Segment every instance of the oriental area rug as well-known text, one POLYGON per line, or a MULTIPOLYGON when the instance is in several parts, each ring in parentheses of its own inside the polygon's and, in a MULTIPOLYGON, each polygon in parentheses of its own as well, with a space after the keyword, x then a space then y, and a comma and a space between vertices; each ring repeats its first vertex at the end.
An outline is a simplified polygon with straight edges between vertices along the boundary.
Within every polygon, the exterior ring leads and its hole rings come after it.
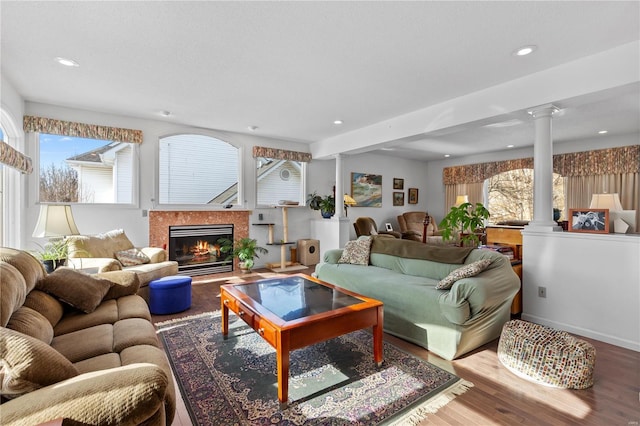
POLYGON ((228 339, 222 339, 220 311, 155 324, 170 361, 193 425, 414 425, 474 385, 446 371, 399 349, 388 343, 384 342, 384 364, 377 368, 372 356, 372 334, 366 331, 359 331, 290 352, 289 404, 282 409, 277 398, 276 351, 235 315, 230 315, 228 339))

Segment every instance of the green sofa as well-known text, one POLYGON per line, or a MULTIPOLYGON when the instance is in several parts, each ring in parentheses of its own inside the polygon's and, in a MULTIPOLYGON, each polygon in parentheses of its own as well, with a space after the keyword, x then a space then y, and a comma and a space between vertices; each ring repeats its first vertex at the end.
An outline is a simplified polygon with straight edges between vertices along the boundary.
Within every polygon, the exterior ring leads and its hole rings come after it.
POLYGON ((372 298, 378 299, 384 303, 384 331, 421 346, 448 360, 454 359, 500 336, 502 327, 510 318, 510 308, 513 298, 520 286, 519 278, 514 272, 507 257, 489 250, 427 245, 415 241, 372 237, 369 265, 338 263, 343 251, 339 249, 326 251, 323 263, 316 265, 315 274, 319 279, 372 298), (453 284, 450 290, 436 290, 438 282, 456 269, 482 259, 491 259, 490 266, 476 276, 460 279, 453 284))

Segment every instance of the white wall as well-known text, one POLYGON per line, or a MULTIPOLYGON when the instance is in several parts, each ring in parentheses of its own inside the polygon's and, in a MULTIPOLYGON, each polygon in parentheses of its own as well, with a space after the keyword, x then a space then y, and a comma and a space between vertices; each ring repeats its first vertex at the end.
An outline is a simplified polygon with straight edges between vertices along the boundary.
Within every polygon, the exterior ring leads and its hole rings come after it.
MULTIPOLYGON (((163 136, 184 132, 204 134, 219 138, 242 148, 242 164, 245 180, 243 208, 252 210, 251 223, 258 223, 258 213, 263 213, 263 222, 275 222, 275 239, 282 238, 282 214, 280 209, 268 208, 255 209, 255 166, 251 150, 254 145, 269 146, 300 151, 308 151, 308 146, 300 143, 282 141, 256 136, 176 125, 166 121, 155 121, 67 108, 45 104, 26 102, 25 114, 72 121, 129 128, 142 130, 144 140, 139 149, 139 201, 135 206, 95 205, 73 205, 74 218, 82 234, 94 234, 122 227, 134 244, 140 246, 148 244, 148 218, 143 216, 143 210, 160 209, 182 209, 178 206, 165 207, 158 206, 154 200, 157 177, 158 139, 163 136)), ((425 210, 426 168, 424 162, 396 159, 370 154, 343 157, 344 193, 350 193, 350 172, 357 172, 383 174, 383 208, 349 208, 349 218, 366 215, 374 218, 381 227, 384 222, 390 222, 397 228, 396 215, 408 210, 425 210), (393 177, 405 179, 405 207, 392 207, 392 181, 393 177), (419 205, 407 205, 408 187, 419 187, 419 205)), ((335 160, 313 160, 308 167, 307 193, 330 194, 336 181, 335 160)), ((38 215, 39 207, 35 202, 37 173, 33 173, 28 179, 28 201, 24 211, 25 224, 20 247, 27 249, 36 249, 35 242, 43 243, 30 237, 38 215)), ((319 217, 320 213, 305 207, 288 209, 289 240, 293 241, 310 237, 310 219, 319 217)), ((258 240, 260 245, 266 245, 268 235, 266 227, 250 226, 250 235, 258 240)), ((260 257, 257 267, 267 262, 279 262, 280 254, 278 248, 271 248, 269 254, 260 257)), ((29 146, 29 153, 35 157, 35 146, 29 146)), ((192 207, 187 209, 210 209, 205 206, 192 207)), ((355 238, 354 227, 350 226, 351 237, 355 238)))
POLYGON ((609 234, 605 235, 561 232, 549 233, 536 233, 526 230, 523 234, 523 319, 546 325, 634 350, 640 351, 640 235, 609 234), (538 286, 546 287, 546 298, 538 297, 538 286))

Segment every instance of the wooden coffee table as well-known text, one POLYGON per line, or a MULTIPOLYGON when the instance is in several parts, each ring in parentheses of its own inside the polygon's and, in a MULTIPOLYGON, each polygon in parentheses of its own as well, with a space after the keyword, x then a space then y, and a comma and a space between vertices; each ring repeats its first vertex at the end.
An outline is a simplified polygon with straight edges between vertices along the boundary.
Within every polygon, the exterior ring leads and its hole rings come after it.
POLYGON ((227 337, 229 326, 229 310, 234 312, 276 349, 278 386, 278 398, 281 403, 286 403, 288 399, 289 355, 291 351, 361 329, 372 327, 374 360, 379 367, 383 361, 383 302, 357 294, 303 274, 296 274, 283 277, 238 284, 221 285, 222 333, 227 337))

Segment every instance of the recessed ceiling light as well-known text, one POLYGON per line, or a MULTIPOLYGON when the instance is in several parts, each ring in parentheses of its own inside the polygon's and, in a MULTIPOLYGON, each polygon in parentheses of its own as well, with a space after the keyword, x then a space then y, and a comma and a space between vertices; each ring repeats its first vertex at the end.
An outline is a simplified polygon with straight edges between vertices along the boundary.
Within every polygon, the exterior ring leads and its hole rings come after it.
POLYGON ((445 158, 449 158, 450 156, 450 154, 445 154, 444 156, 445 158))
POLYGON ((597 133, 601 134, 605 134, 609 132, 606 130, 602 130, 597 133))
POLYGON ((164 111, 160 111, 160 115, 164 117, 169 117, 171 114, 171 112, 166 110, 162 110, 164 111))
POLYGON ((334 120, 333 124, 338 125, 344 124, 343 123, 343 121, 341 120, 334 120))
POLYGON ((56 57, 55 60, 60 64, 69 67, 79 67, 79 64, 75 61, 71 59, 60 57, 56 57))
POLYGON ((537 46, 533 45, 526 45, 528 46, 523 46, 519 48, 513 52, 513 55, 518 56, 525 56, 530 54, 534 52, 537 48, 537 46))
POLYGON ((249 129, 247 130, 254 131, 258 129, 258 126, 253 125, 246 127, 249 129))
POLYGON ((505 147, 509 148, 512 148, 516 145, 510 144, 505 147))

